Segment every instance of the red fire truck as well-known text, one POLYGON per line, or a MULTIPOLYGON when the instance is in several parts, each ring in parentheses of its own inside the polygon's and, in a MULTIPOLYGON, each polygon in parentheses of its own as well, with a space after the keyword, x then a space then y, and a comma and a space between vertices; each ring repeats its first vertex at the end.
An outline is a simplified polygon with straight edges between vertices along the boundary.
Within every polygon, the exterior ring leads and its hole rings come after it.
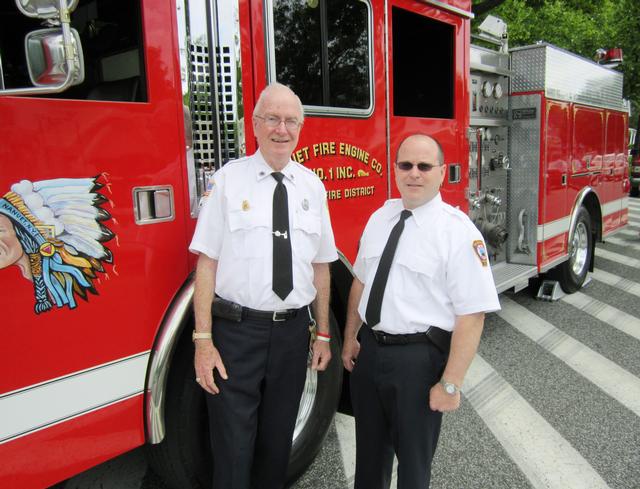
MULTIPOLYGON (((206 487, 211 469, 202 392, 193 380, 191 332, 194 258, 186 251, 210 175, 229 160, 257 149, 249 120, 258 94, 270 80, 289 84, 304 100, 306 121, 294 159, 314 170, 325 183, 340 257, 332 266, 332 329, 339 339, 358 240, 370 213, 396 194, 392 162, 399 142, 411 132, 427 132, 442 141, 448 172, 442 191, 444 199, 469 213, 486 238, 498 290, 521 289, 533 277, 549 271, 569 293, 578 289, 593 266, 594 244, 627 224, 628 179, 625 158, 628 109, 622 97, 622 76, 614 71, 547 44, 508 50, 505 25, 491 18, 479 34, 486 47, 471 47, 471 0, 18 0, 0 5, 0 318, 0 488, 44 488, 147 442, 157 470, 173 488, 206 487)), ((324 374, 309 371, 294 438, 290 477, 300 474, 316 455, 343 393, 342 366, 335 360, 324 374)), ((333 357, 339 358, 340 341, 333 341, 333 357)))

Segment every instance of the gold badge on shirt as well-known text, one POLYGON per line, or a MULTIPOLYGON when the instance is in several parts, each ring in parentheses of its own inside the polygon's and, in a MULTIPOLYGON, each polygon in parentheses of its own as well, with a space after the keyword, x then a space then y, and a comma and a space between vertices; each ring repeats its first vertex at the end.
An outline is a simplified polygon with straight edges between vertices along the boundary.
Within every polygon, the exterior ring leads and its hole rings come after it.
POLYGON ((248 201, 247 200, 243 200, 242 205, 242 209, 243 211, 247 211, 250 210, 250 205, 248 201))
POLYGON ((487 267, 489 262, 486 247, 482 240, 476 240, 472 242, 472 246, 481 263, 483 267, 487 267))

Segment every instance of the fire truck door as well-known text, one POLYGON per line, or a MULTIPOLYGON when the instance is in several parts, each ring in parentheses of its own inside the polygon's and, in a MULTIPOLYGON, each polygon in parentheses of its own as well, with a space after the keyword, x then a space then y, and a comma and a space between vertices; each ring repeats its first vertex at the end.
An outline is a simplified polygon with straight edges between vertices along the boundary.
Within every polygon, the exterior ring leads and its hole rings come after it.
POLYGON ((568 225, 573 202, 568 202, 569 170, 569 165, 571 154, 571 145, 570 104, 565 102, 547 101, 546 106, 545 133, 543 166, 541 170, 543 174, 542 183, 543 187, 540 195, 541 203, 541 211, 540 222, 545 223, 544 250, 546 260, 565 252, 562 235, 558 239, 547 241, 555 235, 553 224, 566 221, 565 232, 568 225))
MULTIPOLYGON (((389 77, 390 117, 389 121, 391 172, 394 173, 395 154, 401 141, 410 134, 420 132, 435 136, 442 145, 448 167, 442 194, 447 203, 467 208, 463 189, 468 176, 461 171, 460 163, 468 161, 468 148, 464 128, 468 115, 468 100, 467 89, 468 71, 465 39, 468 23, 464 18, 419 2, 398 0, 389 2, 388 19, 389 42, 388 69, 389 77)), ((392 184, 392 195, 398 193, 392 184)))
MULTIPOLYGON (((81 34, 87 75, 84 83, 53 97, 0 97, 0 194, 0 223, 10 234, 14 259, 0 262, 2 329, 0 333, 0 409, 6 429, 0 434, 1 487, 45 487, 73 471, 144 443, 143 394, 149 352, 166 307, 188 274, 185 215, 182 114, 175 84, 179 77, 171 48, 172 1, 145 11, 146 2, 111 2, 99 0, 81 3, 72 14, 72 24, 81 34), (6 470, 24 474, 31 479, 3 483, 6 470)), ((39 28, 39 23, 14 15, 2 31, 3 55, 20 55, 25 33, 39 28)), ((17 69, 6 78, 26 84, 17 69)))

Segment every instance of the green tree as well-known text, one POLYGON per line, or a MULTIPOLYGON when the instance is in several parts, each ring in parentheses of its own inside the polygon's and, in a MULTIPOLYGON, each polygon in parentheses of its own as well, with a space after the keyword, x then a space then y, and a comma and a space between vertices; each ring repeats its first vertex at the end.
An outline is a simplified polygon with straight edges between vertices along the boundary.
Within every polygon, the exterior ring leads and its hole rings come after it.
POLYGON ((473 0, 473 9, 477 16, 473 26, 479 25, 487 13, 501 17, 508 25, 511 47, 526 45, 541 41, 545 41, 588 58, 592 58, 598 48, 622 47, 624 55, 624 63, 618 68, 625 75, 624 96, 630 99, 635 114, 640 107, 640 48, 637 44, 640 40, 640 2, 636 0, 473 0))

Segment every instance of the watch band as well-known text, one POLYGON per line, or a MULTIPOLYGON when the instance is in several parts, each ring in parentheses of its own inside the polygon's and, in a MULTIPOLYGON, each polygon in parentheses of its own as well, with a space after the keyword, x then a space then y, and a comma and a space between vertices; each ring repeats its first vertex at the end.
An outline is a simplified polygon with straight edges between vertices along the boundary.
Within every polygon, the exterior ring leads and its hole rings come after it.
POLYGON ((212 339, 212 335, 211 332, 203 332, 201 333, 194 330, 192 333, 192 341, 194 341, 200 339, 212 339))

